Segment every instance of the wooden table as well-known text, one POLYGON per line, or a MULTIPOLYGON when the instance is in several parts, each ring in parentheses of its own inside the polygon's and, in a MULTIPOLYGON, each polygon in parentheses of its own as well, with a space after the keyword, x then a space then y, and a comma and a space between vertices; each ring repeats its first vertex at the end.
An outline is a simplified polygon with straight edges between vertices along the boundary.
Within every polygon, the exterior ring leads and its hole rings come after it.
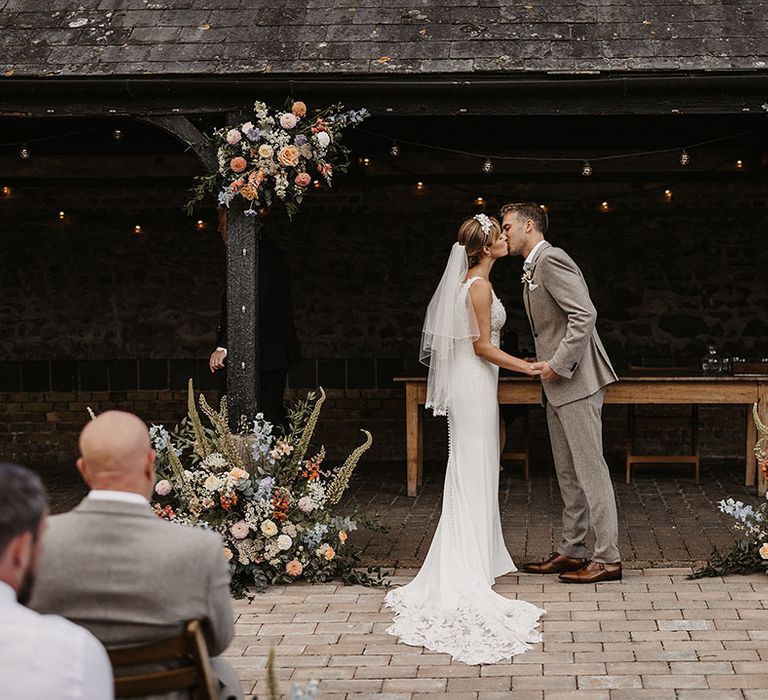
MULTIPOLYGON (((766 494, 766 479, 762 473, 758 474, 756 459, 753 449, 756 441, 756 429, 752 415, 752 405, 760 400, 761 415, 765 421, 768 403, 768 375, 739 375, 735 376, 622 376, 619 382, 607 386, 605 404, 643 405, 648 404, 722 404, 747 406, 745 456, 746 467, 745 482, 748 486, 758 485, 758 494, 766 494)), ((422 432, 423 414, 419 407, 426 403, 426 377, 402 377, 394 380, 405 384, 406 392, 407 474, 407 494, 413 497, 422 483, 423 446, 422 432)), ((499 384, 499 404, 539 405, 541 401, 541 381, 522 377, 501 377, 499 384)))

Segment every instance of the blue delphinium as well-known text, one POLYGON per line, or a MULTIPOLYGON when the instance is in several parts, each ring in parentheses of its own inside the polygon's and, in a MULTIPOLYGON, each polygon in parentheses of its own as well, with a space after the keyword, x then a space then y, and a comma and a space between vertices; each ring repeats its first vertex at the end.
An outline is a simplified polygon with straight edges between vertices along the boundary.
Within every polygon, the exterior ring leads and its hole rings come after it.
POLYGON ((328 525, 321 523, 316 523, 311 531, 310 529, 302 535, 303 542, 309 547, 317 547, 320 543, 325 535, 328 531, 328 525))
POLYGON ((271 459, 270 452, 274 443, 273 426, 270 422, 264 419, 263 413, 257 413, 253 425, 253 434, 254 438, 253 449, 253 454, 255 461, 264 460, 270 463, 274 460, 271 459))

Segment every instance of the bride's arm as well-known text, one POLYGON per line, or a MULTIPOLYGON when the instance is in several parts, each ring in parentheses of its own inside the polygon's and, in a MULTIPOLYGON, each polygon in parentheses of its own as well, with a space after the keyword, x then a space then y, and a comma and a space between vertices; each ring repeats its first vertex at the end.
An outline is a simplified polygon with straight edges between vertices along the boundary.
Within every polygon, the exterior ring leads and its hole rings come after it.
POLYGON ((474 351, 477 356, 500 367, 537 377, 540 373, 540 369, 535 369, 533 364, 508 354, 492 344, 491 339, 491 323, 492 285, 484 279, 478 279, 471 285, 469 292, 479 329, 479 337, 474 343, 474 351))

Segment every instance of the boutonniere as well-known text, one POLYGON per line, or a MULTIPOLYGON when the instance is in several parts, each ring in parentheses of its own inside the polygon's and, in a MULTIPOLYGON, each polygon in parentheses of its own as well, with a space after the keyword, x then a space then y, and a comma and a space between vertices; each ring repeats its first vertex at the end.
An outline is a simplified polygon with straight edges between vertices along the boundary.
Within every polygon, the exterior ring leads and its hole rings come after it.
POLYGON ((525 271, 521 277, 521 283, 528 285, 529 292, 534 290, 539 286, 533 283, 532 276, 532 270, 530 269, 525 271))

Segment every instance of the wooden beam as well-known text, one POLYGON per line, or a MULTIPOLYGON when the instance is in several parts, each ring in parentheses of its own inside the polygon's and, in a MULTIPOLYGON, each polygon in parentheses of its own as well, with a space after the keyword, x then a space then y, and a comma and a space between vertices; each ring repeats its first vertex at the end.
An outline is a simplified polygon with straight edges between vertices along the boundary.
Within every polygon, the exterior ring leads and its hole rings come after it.
POLYGON ((164 114, 166 115, 142 116, 137 117, 137 121, 156 126, 171 134, 193 150, 209 171, 217 171, 219 166, 215 147, 212 141, 206 136, 191 122, 187 116, 180 114, 164 114))

